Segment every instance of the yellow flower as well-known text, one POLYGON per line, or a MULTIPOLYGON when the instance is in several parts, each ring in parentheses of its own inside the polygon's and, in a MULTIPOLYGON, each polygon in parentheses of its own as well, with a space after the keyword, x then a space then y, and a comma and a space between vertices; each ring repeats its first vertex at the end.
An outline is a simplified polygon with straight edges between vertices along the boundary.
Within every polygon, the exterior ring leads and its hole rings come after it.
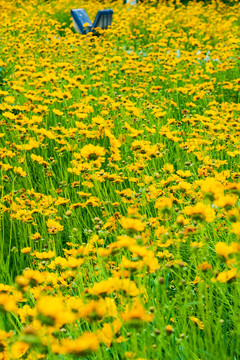
POLYGON ((191 176, 192 175, 190 171, 188 170, 185 171, 179 170, 178 169, 177 173, 180 177, 185 178, 187 178, 191 176))
POLYGON ((224 208, 229 209, 236 204, 237 200, 237 197, 235 196, 228 195, 224 196, 220 196, 214 203, 216 206, 224 208))
POLYGON ((220 273, 217 275, 216 279, 212 279, 213 283, 214 282, 218 281, 222 283, 226 283, 236 279, 238 276, 237 271, 235 268, 227 271, 224 271, 220 273))
POLYGON ((87 145, 85 145, 81 150, 81 154, 82 158, 92 161, 94 161, 98 159, 101 161, 104 161, 105 150, 104 148, 99 146, 95 146, 91 144, 87 145))
POLYGON ((233 223, 232 226, 232 233, 233 233, 239 237, 240 237, 240 221, 233 223))
POLYGON ((41 239, 41 236, 39 232, 36 233, 31 236, 32 241, 33 240, 37 240, 41 239))
POLYGON ((65 258, 60 257, 56 257, 48 266, 49 269, 54 270, 58 270, 58 271, 67 267, 68 265, 68 260, 65 258))
POLYGON ((228 256, 234 253, 238 252, 239 248, 239 245, 235 243, 232 242, 230 246, 223 242, 220 242, 215 245, 215 250, 217 254, 225 258, 226 260, 228 257, 228 256))
POLYGON ((21 252, 24 254, 30 253, 31 251, 31 247, 26 247, 22 249, 21 248, 21 252))
POLYGON ((117 319, 115 320, 114 320, 112 324, 105 323, 103 326, 103 327, 101 330, 97 330, 96 334, 99 340, 107 345, 107 347, 110 347, 112 343, 114 335, 118 333, 120 330, 122 325, 120 321, 117 319))
POLYGON ((125 312, 124 311, 121 315, 121 317, 123 321, 133 325, 137 324, 140 321, 146 322, 150 322, 153 320, 154 316, 153 314, 148 314, 145 309, 140 303, 141 302, 137 301, 133 304, 132 308, 130 305, 127 305, 125 312))
POLYGON ((97 335, 93 333, 87 332, 86 331, 83 335, 76 339, 64 339, 60 344, 56 344, 52 346, 52 351, 55 353, 66 354, 70 354, 75 355, 79 357, 82 356, 86 356, 87 354, 97 350, 99 346, 99 341, 97 335))
POLYGON ((64 114, 63 112, 58 109, 53 109, 52 112, 56 115, 60 116, 64 114))
POLYGON ((169 209, 167 210, 171 209, 172 205, 172 200, 169 198, 163 197, 161 198, 160 198, 156 201, 155 206, 156 209, 169 209))
POLYGON ((212 269, 212 265, 207 263, 208 262, 203 262, 203 263, 198 265, 197 268, 203 271, 205 271, 209 269, 212 269))
POLYGON ((169 164, 165 164, 163 167, 163 171, 169 173, 173 173, 174 171, 174 166, 172 164, 168 163, 169 164))
POLYGON ((5 112, 1 114, 3 115, 3 116, 11 120, 14 120, 16 117, 17 116, 10 112, 5 112))
POLYGON ((0 310, 2 309, 6 311, 7 312, 16 312, 17 308, 16 303, 13 296, 6 294, 0 294, 0 310))
POLYGON ((14 170, 14 171, 17 175, 18 174, 22 177, 26 177, 27 175, 27 173, 20 167, 16 167, 15 165, 14 170))
POLYGON ((22 341, 17 341, 12 345, 11 350, 10 358, 13 359, 18 359, 22 357, 28 350, 30 345, 22 341))
POLYGON ((120 225, 126 230, 130 233, 139 232, 137 231, 142 231, 145 229, 146 223, 141 221, 140 219, 130 218, 122 217, 119 221, 120 225))
POLYGON ((53 219, 48 219, 47 224, 49 234, 50 233, 55 234, 59 231, 61 231, 65 228, 62 225, 53 219))
POLYGON ((31 154, 31 159, 35 162, 39 163, 39 164, 44 166, 45 167, 49 166, 49 163, 45 161, 44 161, 43 157, 35 155, 36 154, 31 154))
POLYGON ((167 334, 167 335, 171 335, 173 332, 174 331, 172 325, 167 325, 165 328, 165 330, 167 334))
POLYGON ((38 259, 45 260, 55 257, 55 255, 56 255, 54 251, 44 252, 39 252, 33 251, 35 252, 31 253, 31 256, 33 256, 37 258, 38 259))
POLYGON ((127 294, 134 297, 138 295, 139 295, 140 291, 137 287, 134 281, 130 281, 129 279, 125 279, 109 278, 108 280, 104 280, 99 283, 95 283, 92 288, 88 289, 88 293, 92 295, 98 295, 102 296, 104 295, 113 293, 115 291, 123 291, 127 294))
POLYGON ((192 321, 199 327, 199 329, 203 330, 204 329, 204 325, 203 322, 200 321, 197 317, 191 316, 190 319, 192 321))
POLYGON ((60 327, 64 324, 73 323, 76 318, 73 312, 67 310, 65 302, 63 298, 51 296, 42 296, 37 303, 38 318, 43 324, 51 326, 55 324, 56 326, 60 327))
POLYGON ((198 203, 194 206, 188 206, 183 210, 185 214, 191 216, 193 219, 202 221, 211 222, 215 219, 215 214, 214 209, 210 206, 203 203, 198 203))

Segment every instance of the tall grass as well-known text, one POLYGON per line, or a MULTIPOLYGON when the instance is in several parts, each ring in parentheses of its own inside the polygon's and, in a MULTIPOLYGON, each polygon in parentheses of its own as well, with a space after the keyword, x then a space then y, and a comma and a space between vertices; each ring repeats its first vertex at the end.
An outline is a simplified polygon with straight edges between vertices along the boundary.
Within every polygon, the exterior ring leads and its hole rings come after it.
POLYGON ((239 177, 239 3, 230 6, 218 1, 209 3, 191 2, 186 5, 173 2, 145 2, 129 8, 120 1, 104 1, 105 7, 114 9, 113 26, 106 31, 99 30, 99 36, 81 36, 73 31, 70 15, 71 8, 85 8, 91 19, 103 5, 100 1, 69 1, 47 2, 31 0, 27 2, 2 1, 1 7, 0 52, 0 156, 1 180, 0 257, 0 358, 5 359, 66 359, 73 358, 100 359, 201 359, 236 360, 240 358, 239 293, 239 242, 240 230, 239 197, 240 192, 239 177))

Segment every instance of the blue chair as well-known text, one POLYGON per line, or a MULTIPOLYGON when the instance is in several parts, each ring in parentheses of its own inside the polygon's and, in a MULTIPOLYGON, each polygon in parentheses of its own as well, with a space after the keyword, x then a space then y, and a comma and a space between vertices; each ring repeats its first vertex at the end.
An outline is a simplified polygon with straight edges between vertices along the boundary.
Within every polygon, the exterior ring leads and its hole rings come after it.
POLYGON ((111 26, 112 22, 112 20, 113 10, 111 9, 107 10, 102 10, 98 11, 98 12, 95 19, 93 24, 93 28, 97 28, 98 27, 104 30, 108 28, 108 26, 111 26))
POLYGON ((72 9, 71 11, 71 15, 73 20, 73 24, 76 31, 81 34, 86 34, 91 31, 92 31, 97 28, 100 28, 104 30, 108 28, 112 23, 112 19, 113 11, 112 9, 106 10, 99 10, 97 14, 93 24, 92 23, 85 10, 83 9, 72 9), (85 23, 89 23, 87 27, 83 27, 85 23))
POLYGON ((85 34, 91 31, 92 25, 92 23, 85 10, 83 9, 72 9, 71 11, 71 15, 73 20, 73 24, 76 31, 81 34, 85 34), (86 28, 88 29, 84 28, 84 24, 88 23, 90 25, 86 28))

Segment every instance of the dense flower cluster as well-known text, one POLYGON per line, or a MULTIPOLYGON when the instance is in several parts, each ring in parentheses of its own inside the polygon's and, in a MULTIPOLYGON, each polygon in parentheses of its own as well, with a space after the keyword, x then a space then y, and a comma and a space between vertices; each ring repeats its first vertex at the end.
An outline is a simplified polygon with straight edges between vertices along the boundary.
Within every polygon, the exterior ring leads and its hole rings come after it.
POLYGON ((122 0, 104 2, 105 8, 114 8, 113 27, 83 36, 75 33, 70 17, 70 8, 84 8, 92 19, 104 5, 98 0, 23 1, 2 0, 0 6, 0 126, 0 210, 0 359, 68 359, 72 358, 149 360, 162 359, 238 359, 240 355, 239 328, 240 228, 240 152, 239 89, 240 3, 228 7, 219 0, 206 4, 194 1, 185 6, 178 1, 143 2, 131 7, 122 4, 122 0))

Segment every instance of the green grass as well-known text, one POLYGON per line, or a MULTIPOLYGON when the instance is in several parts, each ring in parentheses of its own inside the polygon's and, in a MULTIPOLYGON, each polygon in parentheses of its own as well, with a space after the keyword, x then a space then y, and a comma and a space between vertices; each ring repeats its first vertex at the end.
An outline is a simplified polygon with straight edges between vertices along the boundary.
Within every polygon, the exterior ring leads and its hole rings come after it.
POLYGON ((49 2, 37 1, 20 3, 17 9, 15 2, 3 2, 0 7, 3 26, 0 32, 0 169, 1 209, 0 230, 0 330, 13 331, 13 335, 0 334, 0 357, 35 359, 39 354, 48 360, 78 358, 107 360, 112 359, 236 360, 240 358, 239 230, 234 230, 234 225, 239 225, 239 153, 239 4, 228 6, 222 2, 204 5, 199 2, 175 6, 175 2, 143 3, 129 10, 119 1, 103 3, 105 8, 113 7, 113 27, 97 36, 75 34, 71 24, 70 9, 84 7, 92 19, 103 4, 99 1, 49 2), (88 331, 99 336, 97 351, 78 352, 56 347, 64 343, 64 339, 76 339, 88 331), (128 279, 139 289, 139 294, 132 295, 120 288, 105 294, 91 294, 91 288, 114 277, 128 279), (72 315, 97 301, 96 309, 89 315, 80 315, 73 321, 59 324, 55 317, 69 315, 72 298, 84 301, 79 308, 70 310, 72 315), (122 314, 138 300, 140 304, 136 315, 154 315, 150 322, 137 319, 127 323, 122 314), (112 325, 119 318, 122 325, 109 342, 98 334, 108 324, 112 325), (74 244, 81 250, 71 261, 84 260, 76 267, 64 264, 68 257, 65 249, 75 250, 74 244), (97 316, 103 303, 113 300, 117 313, 97 316), (101 160, 96 147, 89 156, 84 153, 85 145, 98 146, 105 150, 101 160), (217 243, 228 245, 232 252, 221 257, 216 248, 217 243), (129 235, 128 244, 108 253, 125 235, 129 235), (39 305, 46 295, 57 303, 52 308, 47 301, 42 311, 39 305), (231 279, 220 282, 220 275, 236 269, 236 273, 231 279), (171 199, 172 205, 157 209, 157 200, 171 199), (55 220, 63 227, 54 234, 48 220, 55 220), (24 319, 23 310, 27 304, 35 313, 24 319), (88 196, 77 192, 90 193, 97 204, 87 205, 88 196), (55 258, 40 259, 49 251, 55 251, 55 258), (193 209, 203 202, 205 207, 195 214, 193 209), (27 350, 16 350, 20 340, 27 350), (49 268, 54 259, 62 264, 49 268), (205 271, 200 269, 205 262, 210 266, 205 271), (139 220, 138 227, 126 224, 139 220), (40 156, 38 164, 30 155, 40 156), (30 254, 20 250, 31 247, 30 254), (231 184, 235 184, 236 202, 231 184), (60 311, 57 301, 64 301, 60 311), (189 205, 193 213, 185 214, 189 205), (213 210, 215 218, 207 219, 213 210), (172 325, 172 331, 166 331, 167 325, 172 325), (94 236, 99 240, 91 246, 94 236), (12 286, 7 291, 2 284, 12 286), (100 165, 92 165, 96 158, 100 165), (198 326, 190 317, 197 318, 198 326), (86 170, 79 169, 82 163, 86 170), (138 263, 140 267, 131 270, 138 263))

